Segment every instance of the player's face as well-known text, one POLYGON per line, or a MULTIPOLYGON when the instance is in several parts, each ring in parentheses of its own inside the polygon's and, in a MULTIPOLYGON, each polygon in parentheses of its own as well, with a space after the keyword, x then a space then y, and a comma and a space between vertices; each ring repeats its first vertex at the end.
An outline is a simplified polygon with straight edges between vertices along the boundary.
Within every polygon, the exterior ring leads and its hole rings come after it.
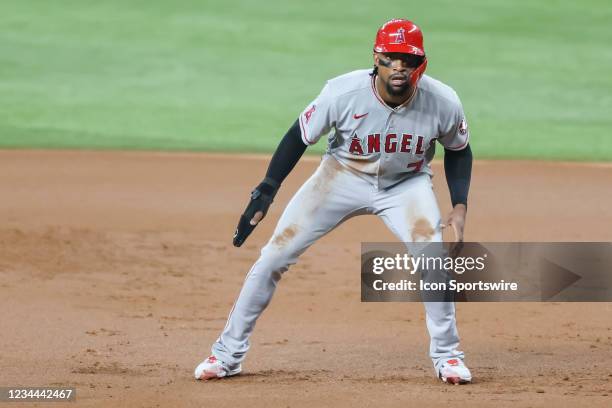
POLYGON ((409 95, 411 86, 409 80, 410 75, 414 69, 418 67, 422 61, 420 58, 409 54, 397 53, 375 53, 373 57, 378 68, 378 75, 382 81, 388 94, 396 97, 409 95))

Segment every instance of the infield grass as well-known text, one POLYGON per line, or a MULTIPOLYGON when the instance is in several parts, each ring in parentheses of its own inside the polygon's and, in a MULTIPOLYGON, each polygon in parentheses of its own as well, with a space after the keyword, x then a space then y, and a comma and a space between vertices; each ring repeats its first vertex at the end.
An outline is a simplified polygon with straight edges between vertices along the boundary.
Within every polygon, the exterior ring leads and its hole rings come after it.
MULTIPOLYGON (((461 96, 471 129, 473 149, 477 158, 517 158, 612 161, 612 4, 608 1, 429 1, 425 2, 285 1, 103 1, 53 1, 3 0, 0 4, 0 147, 149 149, 270 152, 301 110, 318 94, 326 79, 354 69, 370 67, 372 42, 377 27, 388 18, 398 16, 410 17, 423 27, 429 60, 428 73, 454 87, 461 96)), ((308 151, 321 152, 322 143, 308 151)))

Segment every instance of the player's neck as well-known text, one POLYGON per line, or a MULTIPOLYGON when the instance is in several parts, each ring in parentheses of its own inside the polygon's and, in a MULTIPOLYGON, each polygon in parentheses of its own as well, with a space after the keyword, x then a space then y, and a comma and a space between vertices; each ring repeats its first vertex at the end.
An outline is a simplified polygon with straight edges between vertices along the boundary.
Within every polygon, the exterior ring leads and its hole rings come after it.
POLYGON ((412 87, 403 95, 392 95, 388 93, 382 81, 381 81, 377 75, 375 78, 375 84, 376 90, 378 94, 385 103, 387 105, 392 108, 395 108, 401 105, 406 104, 412 99, 416 91, 416 87, 412 87))

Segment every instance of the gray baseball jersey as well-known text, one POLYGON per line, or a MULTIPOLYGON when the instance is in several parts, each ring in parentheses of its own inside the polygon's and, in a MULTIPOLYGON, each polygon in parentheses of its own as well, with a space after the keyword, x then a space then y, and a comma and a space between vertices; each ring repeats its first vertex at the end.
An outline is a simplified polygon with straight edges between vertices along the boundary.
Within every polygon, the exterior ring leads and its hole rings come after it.
POLYGON ((370 69, 354 71, 329 80, 319 95, 299 116, 302 138, 305 144, 315 144, 323 134, 328 134, 328 153, 335 157, 341 164, 352 169, 380 189, 385 189, 407 178, 423 172, 431 174, 430 163, 434 155, 436 139, 447 149, 460 150, 467 145, 469 138, 467 124, 460 99, 452 88, 426 75, 421 78, 415 95, 407 102, 393 109, 383 102, 377 92, 370 69))

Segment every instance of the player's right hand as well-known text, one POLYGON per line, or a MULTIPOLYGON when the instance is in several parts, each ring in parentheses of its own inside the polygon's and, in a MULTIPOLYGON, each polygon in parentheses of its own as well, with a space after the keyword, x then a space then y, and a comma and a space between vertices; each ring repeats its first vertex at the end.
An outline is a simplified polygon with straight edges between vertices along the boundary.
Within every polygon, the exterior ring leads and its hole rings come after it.
POLYGON ((459 255, 463 248, 465 219, 466 217, 467 207, 463 204, 457 204, 450 213, 447 220, 446 224, 441 225, 443 228, 448 226, 452 227, 454 234, 454 241, 449 247, 449 253, 451 257, 455 257, 459 255))
POLYGON ((255 228, 258 223, 265 217, 276 193, 276 188, 266 183, 263 182, 252 191, 250 201, 240 218, 233 239, 233 245, 237 247, 241 246, 255 228))

